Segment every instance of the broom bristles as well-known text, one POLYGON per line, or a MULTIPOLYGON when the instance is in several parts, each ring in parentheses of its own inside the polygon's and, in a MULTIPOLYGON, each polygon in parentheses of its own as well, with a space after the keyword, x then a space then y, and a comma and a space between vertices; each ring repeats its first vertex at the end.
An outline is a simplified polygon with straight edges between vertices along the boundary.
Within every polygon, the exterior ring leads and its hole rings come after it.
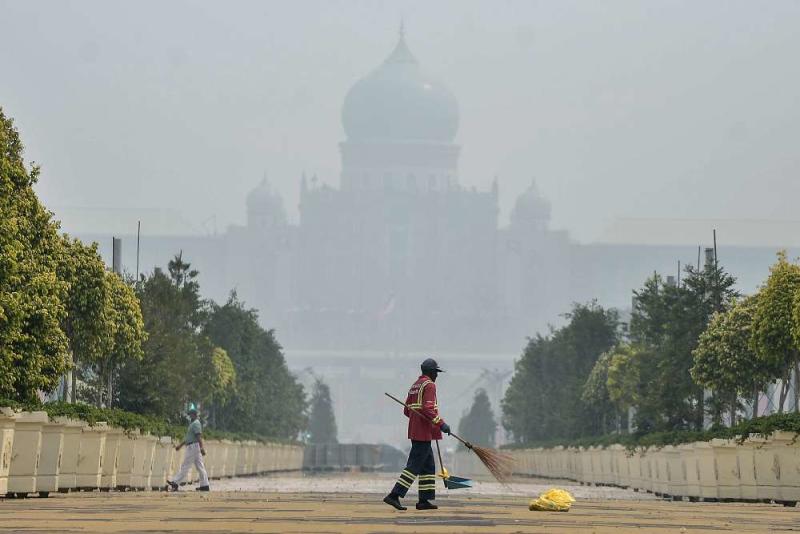
POLYGON ((513 472, 514 461, 512 455, 492 449, 473 445, 471 448, 485 466, 498 482, 505 484, 510 483, 513 472))

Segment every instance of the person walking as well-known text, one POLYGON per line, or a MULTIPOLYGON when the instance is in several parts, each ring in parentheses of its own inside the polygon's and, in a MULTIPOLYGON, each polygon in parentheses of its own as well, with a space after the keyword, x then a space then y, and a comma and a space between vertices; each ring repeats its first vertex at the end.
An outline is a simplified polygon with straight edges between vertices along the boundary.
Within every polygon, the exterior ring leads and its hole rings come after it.
POLYGON ((206 469, 204 465, 203 458, 206 454, 202 437, 202 427, 196 407, 193 404, 189 406, 188 414, 191 420, 183 441, 174 448, 178 451, 186 445, 186 450, 180 470, 171 480, 167 480, 168 487, 174 491, 178 491, 180 483, 187 479, 190 470, 193 464, 197 471, 200 479, 200 485, 195 489, 198 491, 209 491, 210 488, 206 469))
POLYGON ((408 437, 411 441, 411 448, 406 466, 390 493, 382 501, 399 510, 406 510, 401 501, 416 479, 419 478, 418 487, 419 499, 416 505, 416 510, 433 510, 439 507, 429 501, 435 500, 435 487, 436 479, 434 454, 431 445, 431 440, 440 440, 443 432, 450 435, 450 426, 439 416, 435 382, 439 373, 444 372, 431 357, 421 363, 421 376, 412 384, 405 402, 404 414, 408 417, 408 437), (416 415, 411 413, 412 410, 417 411, 416 415))

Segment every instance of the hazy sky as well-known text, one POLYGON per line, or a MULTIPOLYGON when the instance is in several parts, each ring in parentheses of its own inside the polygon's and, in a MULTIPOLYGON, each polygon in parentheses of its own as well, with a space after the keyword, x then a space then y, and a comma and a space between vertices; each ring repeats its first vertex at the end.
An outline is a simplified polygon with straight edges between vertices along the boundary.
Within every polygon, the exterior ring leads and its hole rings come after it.
POLYGON ((154 233, 180 219, 198 231, 244 221, 244 198, 265 173, 283 195, 290 217, 296 220, 299 174, 304 170, 335 186, 339 181, 338 142, 344 138, 339 112, 348 87, 382 61, 395 45, 400 16, 406 19, 408 45, 426 69, 448 84, 460 102, 461 183, 485 189, 496 174, 500 181, 502 220, 533 176, 553 205, 553 226, 570 230, 579 241, 640 239, 652 232, 695 243, 710 224, 729 225, 726 242, 758 242, 762 227, 797 236, 800 189, 800 1, 695 1, 403 2, 347 1, 219 2, 1 1, 0 105, 13 116, 27 146, 27 156, 44 166, 39 192, 46 203, 77 229, 104 224, 109 211, 77 208, 125 208, 126 218, 143 217, 146 230, 154 233), (671 224, 670 219, 691 219, 690 225, 671 224))

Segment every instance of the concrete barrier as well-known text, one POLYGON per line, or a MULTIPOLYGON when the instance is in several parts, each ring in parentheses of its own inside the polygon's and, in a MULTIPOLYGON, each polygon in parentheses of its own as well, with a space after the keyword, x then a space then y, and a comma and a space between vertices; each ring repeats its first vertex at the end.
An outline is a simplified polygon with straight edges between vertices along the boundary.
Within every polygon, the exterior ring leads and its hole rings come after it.
POLYGON ((119 462, 119 453, 120 443, 122 439, 126 439, 121 428, 112 427, 107 428, 105 446, 103 466, 102 465, 100 487, 101 491, 108 491, 116 487, 117 473, 119 462))
POLYGON ((665 459, 665 463, 667 482, 666 494, 677 500, 687 496, 687 483, 684 465, 679 448, 671 445, 663 447, 663 452, 665 459))
POLYGON ((204 460, 209 480, 219 478, 216 474, 219 468, 219 460, 221 448, 218 440, 206 440, 204 443, 208 454, 205 456, 204 460))
POLYGON ((81 431, 85 423, 73 420, 66 417, 56 417, 55 420, 64 424, 63 436, 62 459, 59 477, 59 492, 67 492, 77 488, 76 475, 80 445, 81 431))
POLYGON ((630 486, 636 490, 642 489, 644 486, 642 466, 643 465, 642 458, 642 452, 641 448, 637 448, 629 453, 628 462, 628 468, 630 475, 630 486))
MULTIPOLYGON (((50 420, 45 412, 16 412, 7 408, 0 408, 0 494, 25 495, 37 492, 46 497, 52 491, 93 490, 161 489, 165 487, 167 477, 178 470, 184 455, 175 452, 171 438, 162 438, 110 427, 105 423, 88 424, 62 417, 50 420)), ((271 472, 301 470, 303 466, 304 446, 250 441, 208 440, 206 444, 207 453, 205 460, 210 477, 245 476, 271 472)), ((361 455, 377 461, 382 446, 360 445, 361 455)), ((197 474, 193 470, 190 482, 197 482, 197 474)))
POLYGON ((149 489, 152 470, 153 457, 156 444, 159 438, 148 434, 136 436, 134 443, 134 452, 135 460, 132 473, 130 486, 135 489, 140 490, 149 489))
POLYGON ((0 408, 0 495, 4 495, 7 493, 9 468, 10 468, 14 437, 15 424, 18 414, 9 408, 0 408))
POLYGON ((148 485, 149 488, 155 490, 165 490, 167 477, 172 475, 168 472, 172 463, 172 457, 176 453, 171 437, 161 437, 156 441, 153 454, 151 473, 148 485))
POLYGON ((15 420, 14 437, 7 484, 7 493, 12 494, 26 495, 37 491, 36 483, 41 445, 41 434, 43 425, 49 422, 46 412, 36 411, 38 412, 22 412, 15 420))
POLYGON ((53 421, 49 421, 43 424, 42 429, 41 445, 38 472, 37 473, 37 490, 43 496, 59 490, 59 478, 62 460, 64 423, 53 421))
POLYGON ((76 467, 76 488, 83 490, 92 490, 100 488, 104 459, 107 428, 107 423, 101 422, 90 426, 85 424, 81 430, 78 460, 76 467))
POLYGON ((797 437, 794 433, 778 431, 772 434, 767 443, 767 448, 773 452, 775 460, 775 469, 778 475, 778 488, 776 501, 792 506, 800 500, 800 446, 796 443, 797 437))
POLYGON ((682 469, 684 477, 686 481, 686 491, 685 495, 692 501, 698 500, 700 495, 700 471, 697 465, 697 457, 695 453, 694 443, 680 444, 678 447, 681 457, 682 469))
POLYGON ((133 484, 134 468, 136 461, 136 442, 139 437, 139 431, 127 431, 120 438, 118 449, 118 454, 116 480, 116 488, 120 490, 133 489, 133 484))
MULTIPOLYGON (((714 439, 708 442, 699 442, 629 450, 621 446, 578 448, 535 448, 510 451, 515 461, 514 471, 515 475, 549 478, 562 478, 589 484, 605 484, 647 491, 675 499, 715 501, 772 501, 792 507, 800 500, 800 439, 792 432, 776 432, 769 436, 752 436, 743 442, 737 439, 714 439)), ((463 476, 486 476, 489 472, 467 451, 457 451, 453 461, 453 471, 463 476)))
POLYGON ((737 451, 739 447, 734 440, 722 439, 713 439, 710 443, 714 453, 715 469, 718 499, 726 501, 739 500, 742 498, 740 467, 737 451))

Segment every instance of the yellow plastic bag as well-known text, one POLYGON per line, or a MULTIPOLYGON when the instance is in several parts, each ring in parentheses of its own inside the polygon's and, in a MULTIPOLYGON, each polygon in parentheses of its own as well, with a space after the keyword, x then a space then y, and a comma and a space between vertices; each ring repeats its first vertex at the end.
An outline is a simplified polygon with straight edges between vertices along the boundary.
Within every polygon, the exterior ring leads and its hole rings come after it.
POLYGON ((538 498, 531 501, 529 505, 529 510, 534 511, 552 511, 567 512, 575 501, 572 495, 565 490, 553 488, 541 494, 538 498))

